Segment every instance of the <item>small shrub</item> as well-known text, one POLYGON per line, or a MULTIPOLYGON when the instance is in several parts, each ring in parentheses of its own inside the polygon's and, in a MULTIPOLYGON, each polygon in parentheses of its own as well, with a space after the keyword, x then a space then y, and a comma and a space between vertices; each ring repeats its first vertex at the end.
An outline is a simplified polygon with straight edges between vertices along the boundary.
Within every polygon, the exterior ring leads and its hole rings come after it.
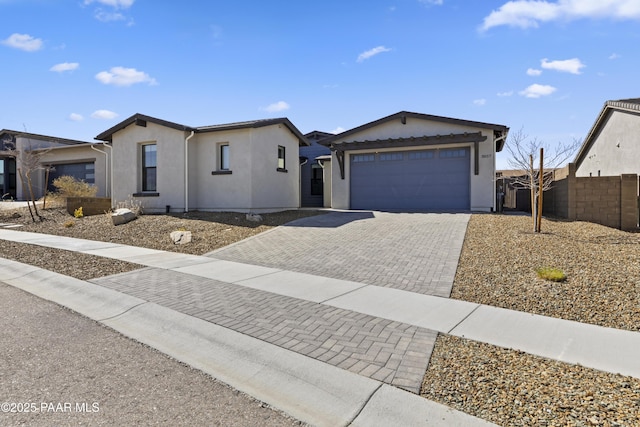
POLYGON ((566 274, 561 270, 554 268, 543 267, 545 268, 540 268, 536 270, 538 277, 542 278, 542 279, 555 282, 564 282, 567 278, 566 274))
POLYGON ((73 227, 75 224, 76 223, 72 220, 69 220, 64 223, 64 227, 67 228, 73 227))
POLYGON ((127 200, 116 203, 116 209, 125 208, 130 210, 137 216, 143 215, 143 207, 141 201, 135 199, 130 195, 127 200))
POLYGON ((83 213, 83 209, 84 208, 80 207, 74 210, 74 217, 77 218, 81 218, 85 215, 83 213))
POLYGON ((62 197, 96 197, 98 189, 96 186, 77 179, 71 176, 62 176, 53 180, 52 184, 56 189, 56 193, 62 197))

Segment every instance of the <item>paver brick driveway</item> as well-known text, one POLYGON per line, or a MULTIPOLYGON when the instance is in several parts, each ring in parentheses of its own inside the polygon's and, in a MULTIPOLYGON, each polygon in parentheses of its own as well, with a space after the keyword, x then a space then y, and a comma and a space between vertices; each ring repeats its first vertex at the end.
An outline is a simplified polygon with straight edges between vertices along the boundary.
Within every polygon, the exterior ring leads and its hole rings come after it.
POLYGON ((449 297, 470 214, 432 213, 398 213, 355 211, 351 212, 336 212, 300 219, 225 248, 212 252, 208 256, 220 259, 270 267, 380 286, 390 287, 418 293, 449 297))

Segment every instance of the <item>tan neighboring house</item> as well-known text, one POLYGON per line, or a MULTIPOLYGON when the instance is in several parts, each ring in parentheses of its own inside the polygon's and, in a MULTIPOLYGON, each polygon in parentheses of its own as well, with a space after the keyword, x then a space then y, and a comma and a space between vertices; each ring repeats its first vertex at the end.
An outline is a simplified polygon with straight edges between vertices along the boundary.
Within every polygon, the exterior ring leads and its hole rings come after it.
POLYGON ((28 153, 35 154, 37 163, 31 174, 32 185, 35 197, 39 198, 43 196, 46 189, 52 190, 51 183, 57 176, 70 175, 89 183, 98 186, 98 197, 108 197, 109 193, 108 183, 107 154, 108 149, 99 144, 5 129, 0 131, 0 194, 5 199, 25 200, 29 198, 28 188, 23 187, 19 174, 20 170, 25 174, 28 168, 28 153), (46 169, 49 169, 49 182, 45 183, 46 169), (16 150, 18 154, 15 158, 9 151, 16 150))
POLYGON ((325 175, 325 183, 330 182, 331 190, 331 207, 342 209, 356 209, 420 211, 494 211, 496 207, 495 164, 495 153, 502 150, 509 130, 507 126, 403 111, 318 141, 331 149, 331 161, 320 159, 325 175))
POLYGON ((186 211, 190 210, 213 211, 265 212, 300 208, 300 178, 299 147, 308 145, 304 135, 286 118, 268 119, 199 127, 191 127, 139 114, 135 114, 95 138, 111 145, 113 170, 112 197, 114 204, 132 197, 140 202, 146 212, 186 211))
POLYGON ((622 174, 640 174, 640 98, 634 98, 606 102, 579 151, 574 161, 576 168, 576 177, 618 176, 622 174))

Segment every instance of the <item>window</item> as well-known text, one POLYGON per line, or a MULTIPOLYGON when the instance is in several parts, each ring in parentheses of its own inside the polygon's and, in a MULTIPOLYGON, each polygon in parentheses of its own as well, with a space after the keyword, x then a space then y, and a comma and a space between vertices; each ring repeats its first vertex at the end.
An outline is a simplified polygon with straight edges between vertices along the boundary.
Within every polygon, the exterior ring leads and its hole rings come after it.
POLYGON ((356 155, 351 155, 352 163, 368 162, 372 162, 375 161, 375 155, 373 154, 360 154, 356 155))
POLYGON ((157 167, 157 160, 156 156, 157 150, 156 144, 146 144, 142 146, 142 191, 151 192, 155 192, 157 189, 156 183, 157 167))
POLYGON ((453 158, 466 157, 466 153, 467 153, 466 149, 444 149, 440 150, 440 158, 453 158))
POLYGON ((229 145, 227 144, 221 144, 220 147, 220 162, 219 169, 224 171, 228 171, 230 169, 229 162, 229 145))
POLYGON ((381 153, 379 156, 380 161, 392 161, 403 160, 403 154, 401 153, 381 153))
POLYGON ((277 170, 282 172, 286 172, 286 168, 285 157, 286 154, 284 146, 278 146, 278 157, 277 170))
POLYGON ((317 164, 311 164, 311 195, 319 195, 317 196, 323 195, 323 170, 321 166, 317 164))
POLYGON ((412 160, 416 160, 431 159, 434 157, 434 153, 433 149, 428 151, 423 151, 413 152, 409 153, 409 159, 412 160))

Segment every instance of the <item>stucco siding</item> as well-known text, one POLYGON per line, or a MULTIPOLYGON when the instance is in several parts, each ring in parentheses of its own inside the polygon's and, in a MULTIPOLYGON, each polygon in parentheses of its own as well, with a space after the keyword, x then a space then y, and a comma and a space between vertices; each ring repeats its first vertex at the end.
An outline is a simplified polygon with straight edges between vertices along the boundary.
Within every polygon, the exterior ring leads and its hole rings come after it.
POLYGON ((253 152, 252 171, 252 207, 262 210, 279 209, 297 209, 300 205, 300 196, 299 192, 300 180, 299 149, 298 139, 282 125, 271 126, 254 129, 252 135, 253 152), (286 172, 278 171, 278 146, 285 146, 285 166, 286 172))
POLYGON ((577 166, 576 177, 601 176, 617 176, 623 174, 640 174, 640 130, 640 115, 621 111, 613 110, 604 124, 589 150, 584 157, 583 161, 577 166))
POLYGON ((189 182, 190 192, 189 208, 196 210, 227 210, 248 209, 251 205, 251 199, 250 195, 252 170, 251 147, 251 129, 246 129, 239 130, 215 132, 196 134, 189 144, 190 169, 189 182), (211 174, 220 171, 220 148, 222 144, 229 144, 229 170, 232 174, 211 174))
POLYGON ((186 133, 149 122, 146 127, 131 125, 113 135, 113 164, 114 168, 113 187, 113 199, 114 203, 125 201, 131 196, 142 192, 142 144, 157 144, 156 192, 160 195, 149 197, 137 197, 146 212, 164 212, 167 205, 173 210, 184 210, 184 148, 186 133))

